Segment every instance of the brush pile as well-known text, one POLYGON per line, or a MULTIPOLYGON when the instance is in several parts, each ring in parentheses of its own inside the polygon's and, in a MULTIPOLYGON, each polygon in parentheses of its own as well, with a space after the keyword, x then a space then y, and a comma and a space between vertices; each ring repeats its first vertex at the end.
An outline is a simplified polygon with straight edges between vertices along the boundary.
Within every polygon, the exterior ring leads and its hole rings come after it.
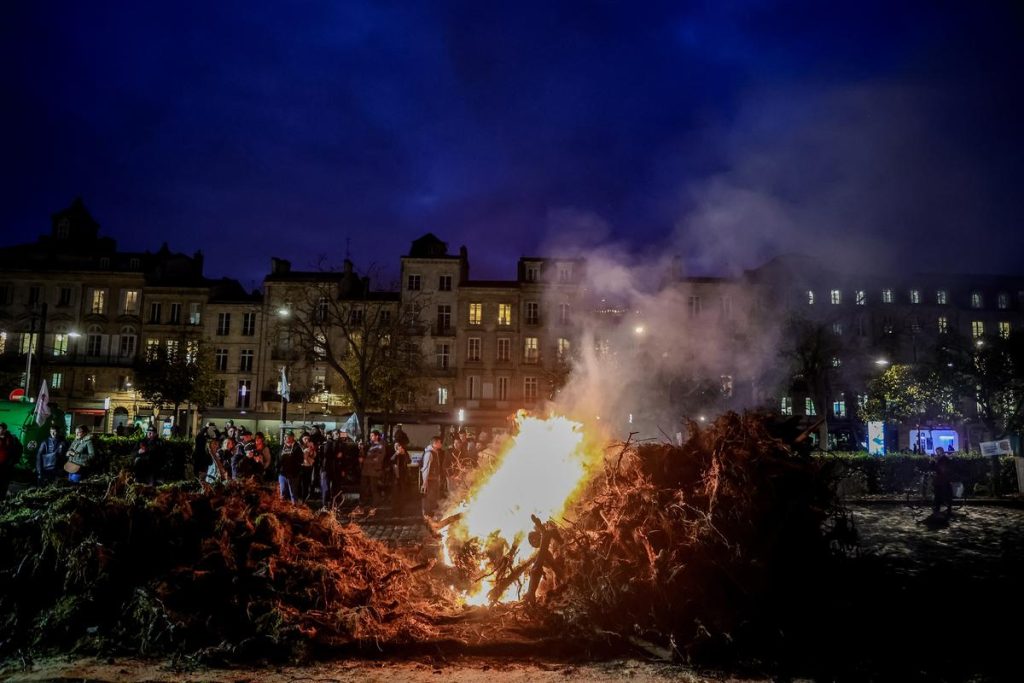
POLYGON ((399 643, 429 636, 432 630, 411 595, 413 578, 408 562, 354 527, 340 524, 333 516, 286 503, 252 485, 238 483, 214 488, 189 483, 153 489, 122 478, 92 480, 76 487, 51 487, 27 491, 0 506, 0 656, 44 648, 88 653, 179 654, 226 660, 261 658, 300 659, 322 650, 382 641, 399 643))
POLYGON ((705 429, 690 425, 691 438, 681 447, 654 444, 626 448, 606 460, 604 473, 593 480, 577 505, 550 538, 546 577, 537 597, 562 628, 575 629, 580 636, 609 632, 654 645, 675 658, 706 660, 736 654, 738 648, 749 654, 748 644, 771 648, 778 644, 780 631, 818 596, 810 586, 832 556, 827 530, 831 516, 837 514, 831 482, 813 459, 795 453, 789 444, 774 436, 763 416, 727 414, 705 429))

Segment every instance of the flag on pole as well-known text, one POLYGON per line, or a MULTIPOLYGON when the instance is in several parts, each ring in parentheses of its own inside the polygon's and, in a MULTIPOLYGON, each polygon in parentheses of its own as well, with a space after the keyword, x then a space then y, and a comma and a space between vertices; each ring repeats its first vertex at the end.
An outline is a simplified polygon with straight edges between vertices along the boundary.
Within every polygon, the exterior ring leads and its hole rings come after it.
POLYGON ((290 390, 286 373, 286 368, 282 365, 281 370, 280 387, 279 392, 283 400, 290 401, 290 390))
POLYGON ((47 383, 45 379, 41 382, 39 393, 34 410, 36 424, 42 426, 50 416, 51 412, 48 405, 50 400, 47 383))

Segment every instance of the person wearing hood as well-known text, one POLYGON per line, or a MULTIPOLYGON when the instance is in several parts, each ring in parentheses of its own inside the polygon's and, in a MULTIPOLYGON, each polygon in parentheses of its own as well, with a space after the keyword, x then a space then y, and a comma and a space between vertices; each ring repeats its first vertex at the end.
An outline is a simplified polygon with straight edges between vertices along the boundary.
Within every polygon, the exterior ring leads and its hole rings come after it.
POLYGON ((6 497, 14 468, 22 453, 21 444, 8 429, 7 423, 0 423, 0 501, 6 497))
POLYGON ((78 483, 84 478, 96 455, 92 437, 87 427, 79 424, 75 431, 76 438, 72 442, 67 451, 68 461, 65 465, 65 470, 69 472, 69 480, 74 483, 78 483))
POLYGON ((51 426, 49 430, 49 436, 40 443, 36 455, 36 464, 37 484, 42 485, 55 481, 64 456, 64 451, 66 444, 65 440, 60 437, 56 426, 51 426))

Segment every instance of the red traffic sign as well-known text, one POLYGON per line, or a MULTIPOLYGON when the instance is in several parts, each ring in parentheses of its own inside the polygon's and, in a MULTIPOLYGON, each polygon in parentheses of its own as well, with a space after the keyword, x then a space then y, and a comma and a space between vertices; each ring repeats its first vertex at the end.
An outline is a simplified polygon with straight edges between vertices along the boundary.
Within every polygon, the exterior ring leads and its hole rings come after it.
POLYGON ((13 389, 9 395, 9 401, 19 401, 24 399, 25 395, 25 390, 22 388, 13 389))

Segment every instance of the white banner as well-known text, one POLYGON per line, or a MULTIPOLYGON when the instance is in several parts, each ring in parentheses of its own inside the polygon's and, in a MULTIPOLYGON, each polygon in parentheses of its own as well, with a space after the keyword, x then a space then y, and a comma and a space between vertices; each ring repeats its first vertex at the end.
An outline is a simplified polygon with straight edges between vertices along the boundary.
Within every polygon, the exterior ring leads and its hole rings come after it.
POLYGON ((1012 455, 1013 453, 1009 439, 998 440, 1000 441, 980 442, 981 453, 985 456, 1012 455))

